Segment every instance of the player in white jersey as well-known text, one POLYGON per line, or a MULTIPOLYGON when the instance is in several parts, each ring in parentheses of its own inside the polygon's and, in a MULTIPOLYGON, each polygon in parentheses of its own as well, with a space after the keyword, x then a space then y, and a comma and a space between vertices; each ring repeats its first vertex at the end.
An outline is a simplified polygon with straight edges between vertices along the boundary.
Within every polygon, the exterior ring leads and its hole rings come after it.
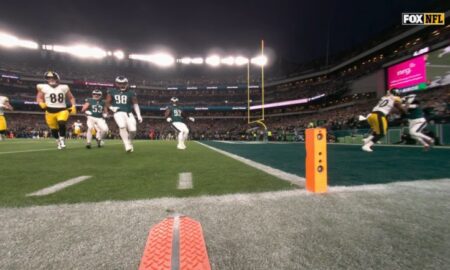
POLYGON ((0 96, 0 141, 3 140, 6 135, 7 125, 6 120, 4 116, 4 110, 13 110, 13 107, 10 105, 8 97, 4 96, 0 96))
POLYGON ((394 108, 397 108, 401 113, 405 113, 405 110, 402 106, 402 102, 399 93, 396 89, 393 89, 388 91, 386 95, 381 98, 377 105, 373 108, 372 112, 368 115, 367 120, 370 126, 372 131, 371 135, 363 140, 364 143, 361 150, 368 152, 374 152, 371 148, 375 143, 385 136, 387 132, 388 126, 387 116, 391 113, 394 108))
POLYGON ((45 110, 45 116, 46 122, 51 131, 52 135, 56 140, 58 149, 65 149, 66 124, 70 114, 76 114, 76 106, 75 99, 67 85, 59 83, 60 79, 59 75, 55 72, 49 70, 45 75, 46 84, 37 84, 37 95, 36 99, 41 109, 45 110), (69 99, 71 107, 67 108, 66 99, 69 99))
POLYGON ((72 124, 73 133, 78 140, 81 137, 82 133, 82 129, 83 125, 80 120, 78 120, 72 124))
POLYGON ((91 143, 93 135, 94 130, 97 142, 97 146, 99 147, 103 146, 104 142, 103 140, 108 133, 108 127, 104 117, 106 117, 106 113, 103 113, 105 104, 104 100, 102 100, 102 92, 99 90, 93 90, 92 94, 92 98, 86 99, 85 103, 82 108, 82 112, 85 112, 87 116, 87 128, 86 137, 87 141, 86 148, 91 150, 91 143))

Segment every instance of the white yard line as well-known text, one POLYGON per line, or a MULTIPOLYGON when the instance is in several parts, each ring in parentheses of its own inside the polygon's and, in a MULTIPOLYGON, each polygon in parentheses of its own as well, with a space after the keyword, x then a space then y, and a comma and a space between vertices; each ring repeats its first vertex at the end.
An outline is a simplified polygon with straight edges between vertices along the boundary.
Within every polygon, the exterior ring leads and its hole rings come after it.
POLYGON ((80 176, 65 181, 49 187, 42 189, 32 193, 27 194, 26 196, 43 196, 58 192, 59 191, 68 187, 79 183, 88 179, 92 177, 93 176, 80 176))
MULTIPOLYGON (((35 149, 27 150, 12 151, 0 152, 0 155, 5 154, 25 153, 33 152, 48 151, 53 151, 51 150, 58 151, 67 151, 71 149, 85 148, 85 144, 84 143, 80 146, 78 142, 75 147, 73 147, 73 143, 70 143, 67 148, 67 149, 62 150, 58 150, 56 147, 50 148, 35 149)), ((106 146, 119 145, 123 144, 121 143, 107 143, 106 146)))
POLYGON ((12 151, 4 152, 0 152, 0 155, 5 154, 10 154, 21 153, 38 152, 43 151, 58 150, 54 147, 52 148, 48 148, 38 149, 28 150, 12 151))
POLYGON ((239 161, 249 166, 257 169, 281 179, 302 187, 304 186, 305 178, 298 176, 294 174, 288 173, 260 163, 251 160, 219 149, 210 146, 197 141, 195 141, 199 144, 214 151, 218 152, 224 155, 239 161))
POLYGON ((193 187, 192 173, 190 172, 187 172, 183 173, 179 173, 179 177, 177 189, 192 189, 193 187))

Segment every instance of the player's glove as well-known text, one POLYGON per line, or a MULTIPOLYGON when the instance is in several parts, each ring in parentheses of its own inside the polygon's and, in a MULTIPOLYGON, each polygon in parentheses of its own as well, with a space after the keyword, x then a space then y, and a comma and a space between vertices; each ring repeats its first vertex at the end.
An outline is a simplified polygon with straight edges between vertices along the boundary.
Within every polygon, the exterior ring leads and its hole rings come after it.
POLYGON ((165 120, 170 123, 171 121, 172 123, 172 118, 169 117, 165 120))
POLYGON ((114 106, 110 106, 110 110, 115 113, 116 112, 119 110, 119 107, 114 106))
POLYGON ((192 117, 188 117, 188 118, 191 122, 195 122, 195 119, 192 117))
POLYGON ((142 123, 143 121, 142 117, 139 115, 137 117, 139 123, 142 123))
POLYGON ((108 116, 108 114, 104 112, 105 113, 102 113, 103 118, 107 118, 108 116))
POLYGON ((85 113, 86 115, 91 116, 92 114, 92 112, 90 111, 85 111, 85 113))
POLYGON ((76 115, 77 112, 76 107, 75 105, 72 105, 70 109, 69 107, 69 113, 72 115, 76 115))
POLYGON ((42 110, 46 110, 47 109, 47 105, 43 102, 39 102, 39 106, 42 110))

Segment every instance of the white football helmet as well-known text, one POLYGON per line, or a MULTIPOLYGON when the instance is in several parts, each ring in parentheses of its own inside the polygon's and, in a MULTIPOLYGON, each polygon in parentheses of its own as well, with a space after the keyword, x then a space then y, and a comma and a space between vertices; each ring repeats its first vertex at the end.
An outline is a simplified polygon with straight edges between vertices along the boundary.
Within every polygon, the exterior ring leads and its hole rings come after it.
POLYGON ((101 99, 102 95, 102 91, 101 91, 97 89, 96 89, 92 91, 92 95, 94 99, 99 100, 97 99, 101 99))
POLYGON ((128 79, 126 77, 122 76, 117 76, 115 80, 115 83, 118 88, 122 91, 125 91, 127 89, 128 85, 128 79))

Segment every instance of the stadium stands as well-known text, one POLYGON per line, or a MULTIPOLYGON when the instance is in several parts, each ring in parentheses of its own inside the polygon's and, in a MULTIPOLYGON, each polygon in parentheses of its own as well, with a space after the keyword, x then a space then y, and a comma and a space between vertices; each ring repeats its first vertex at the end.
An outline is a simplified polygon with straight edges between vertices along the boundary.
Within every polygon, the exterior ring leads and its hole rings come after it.
MULTIPOLYGON (((149 138, 151 132, 154 139, 166 139, 173 132, 164 120, 160 108, 165 107, 172 96, 178 96, 181 106, 194 107, 222 107, 221 110, 196 110, 188 112, 198 119, 191 127, 191 137, 195 139, 254 139, 256 130, 247 124, 246 113, 247 98, 245 72, 238 69, 225 69, 210 71, 199 68, 193 71, 178 67, 170 71, 161 71, 153 69, 147 65, 128 61, 83 62, 64 56, 42 51, 38 53, 34 52, 16 53, 0 51, 0 94, 8 96, 17 112, 7 114, 9 129, 16 137, 42 137, 46 129, 43 116, 35 103, 35 84, 41 80, 43 72, 50 68, 58 71, 70 86, 80 105, 95 87, 106 91, 107 86, 89 82, 109 83, 119 73, 128 76, 137 93, 145 120, 138 130, 138 138, 149 138), (179 90, 168 90, 171 86, 179 90), (242 107, 233 111, 232 107, 242 107), (190 90, 184 89, 191 86, 190 90)), ((358 115, 368 113, 375 104, 380 93, 369 89, 352 89, 352 83, 365 76, 383 71, 384 66, 395 60, 401 59, 426 46, 443 46, 449 43, 450 26, 426 28, 364 57, 357 57, 365 52, 358 48, 340 58, 333 58, 330 65, 324 68, 315 62, 299 66, 303 72, 291 73, 288 77, 276 73, 280 66, 274 66, 268 69, 269 77, 265 93, 265 102, 269 103, 300 99, 308 99, 321 95, 325 97, 302 104, 266 109, 266 123, 274 136, 270 139, 286 140, 286 134, 291 134, 291 138, 301 139, 302 129, 311 124, 323 126, 330 130, 350 129, 367 127, 365 123, 357 121, 358 115), (344 67, 334 70, 330 67, 341 64, 346 59, 356 59, 344 67)), ((449 85, 418 93, 424 103, 430 120, 440 123, 447 123, 450 115, 448 104, 449 98, 449 85)), ((251 89, 252 104, 260 104, 260 88, 251 89)), ((252 84, 258 85, 258 73, 254 70, 252 84)), ((112 136, 117 136, 117 131, 111 122, 112 136)), ((392 36, 388 33, 383 40, 389 40, 392 36)), ((83 119, 83 115, 70 120, 83 119)), ((394 121, 399 126, 402 121, 394 121)))

